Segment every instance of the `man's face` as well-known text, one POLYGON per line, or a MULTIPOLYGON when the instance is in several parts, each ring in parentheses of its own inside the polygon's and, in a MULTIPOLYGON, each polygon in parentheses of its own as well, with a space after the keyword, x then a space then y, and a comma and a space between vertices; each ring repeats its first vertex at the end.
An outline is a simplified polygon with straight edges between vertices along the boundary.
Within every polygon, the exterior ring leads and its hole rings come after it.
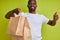
POLYGON ((36 3, 37 2, 33 0, 28 3, 28 7, 30 11, 35 11, 37 6, 36 3))

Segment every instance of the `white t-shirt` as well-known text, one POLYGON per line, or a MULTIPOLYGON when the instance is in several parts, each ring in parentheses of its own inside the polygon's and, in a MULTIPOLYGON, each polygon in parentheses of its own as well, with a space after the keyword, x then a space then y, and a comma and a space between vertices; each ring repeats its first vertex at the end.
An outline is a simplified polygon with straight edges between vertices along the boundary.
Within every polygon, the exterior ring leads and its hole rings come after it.
POLYGON ((28 20, 31 31, 32 36, 32 40, 41 40, 42 39, 41 34, 41 30, 42 24, 43 22, 48 23, 49 19, 42 15, 29 13, 22 13, 24 12, 20 13, 17 15, 14 16, 21 16, 19 15, 24 16, 26 16, 28 20))

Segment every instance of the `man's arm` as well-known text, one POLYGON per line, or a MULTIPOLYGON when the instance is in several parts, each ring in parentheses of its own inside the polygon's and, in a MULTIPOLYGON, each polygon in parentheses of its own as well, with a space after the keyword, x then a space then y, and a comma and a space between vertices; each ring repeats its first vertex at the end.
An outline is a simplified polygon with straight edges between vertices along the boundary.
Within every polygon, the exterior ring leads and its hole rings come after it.
POLYGON ((57 11, 53 16, 53 20, 48 20, 50 21, 46 24, 48 24, 52 26, 54 26, 55 25, 57 20, 58 20, 58 18, 57 11))
POLYGON ((8 12, 5 16, 5 18, 10 19, 10 17, 14 17, 14 13, 18 14, 20 11, 20 10, 21 9, 17 8, 15 9, 14 9, 8 12))

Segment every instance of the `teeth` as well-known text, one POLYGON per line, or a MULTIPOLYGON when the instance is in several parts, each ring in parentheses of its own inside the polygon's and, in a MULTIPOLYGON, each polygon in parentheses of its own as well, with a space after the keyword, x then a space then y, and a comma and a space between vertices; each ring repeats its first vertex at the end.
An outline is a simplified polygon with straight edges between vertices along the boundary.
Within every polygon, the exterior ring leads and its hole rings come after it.
POLYGON ((35 8, 33 7, 32 7, 33 9, 35 8))

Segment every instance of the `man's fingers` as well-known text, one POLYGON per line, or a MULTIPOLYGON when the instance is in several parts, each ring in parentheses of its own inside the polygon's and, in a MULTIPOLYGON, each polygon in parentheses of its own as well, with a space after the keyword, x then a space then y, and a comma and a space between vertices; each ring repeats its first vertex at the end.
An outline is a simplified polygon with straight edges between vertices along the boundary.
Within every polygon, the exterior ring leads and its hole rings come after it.
POLYGON ((57 13, 56 11, 54 15, 57 15, 57 13))
POLYGON ((54 16, 58 16, 57 12, 55 12, 54 16))
POLYGON ((20 8, 16 8, 18 10, 22 10, 20 8))
POLYGON ((14 10, 16 14, 19 14, 21 11, 21 9, 19 8, 15 8, 14 10))

